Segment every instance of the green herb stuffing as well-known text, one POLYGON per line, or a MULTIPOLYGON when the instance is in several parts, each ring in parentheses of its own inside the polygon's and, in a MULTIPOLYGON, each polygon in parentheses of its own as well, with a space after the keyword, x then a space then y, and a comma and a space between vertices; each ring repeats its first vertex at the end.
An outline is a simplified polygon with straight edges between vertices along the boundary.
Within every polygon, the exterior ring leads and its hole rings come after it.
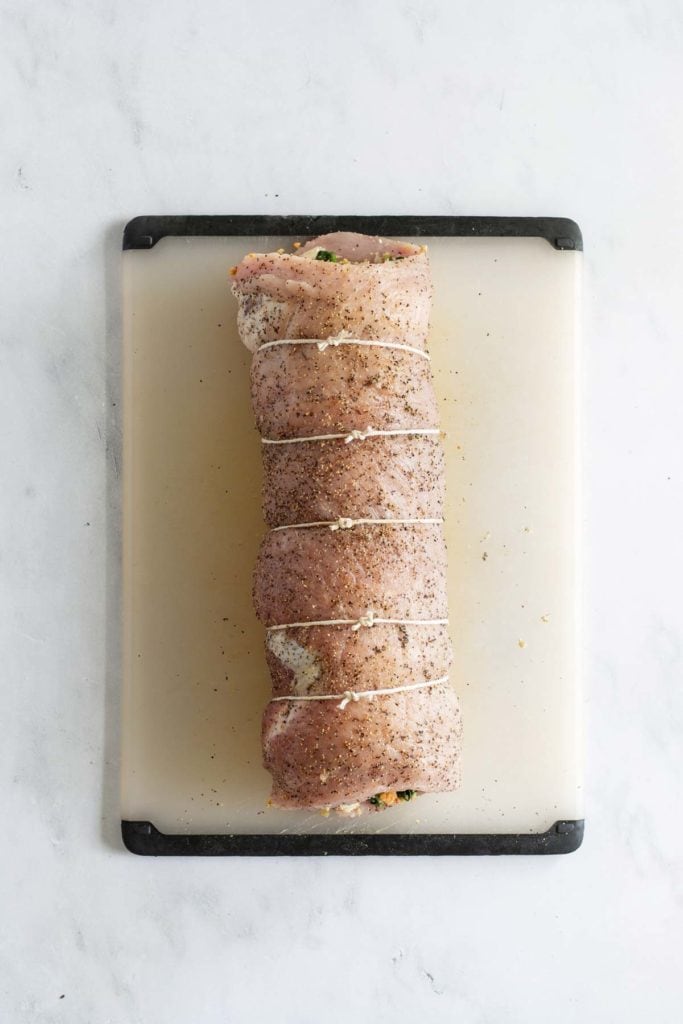
POLYGON ((376 795, 369 798, 369 803, 370 803, 376 806, 381 806, 383 802, 381 800, 379 796, 376 795))
POLYGON ((325 250, 321 249, 316 255, 315 259, 317 260, 333 262, 339 262, 339 257, 332 252, 325 250))
POLYGON ((397 791, 397 797, 401 800, 408 801, 412 799, 416 796, 416 791, 412 790, 406 790, 404 791, 397 791))

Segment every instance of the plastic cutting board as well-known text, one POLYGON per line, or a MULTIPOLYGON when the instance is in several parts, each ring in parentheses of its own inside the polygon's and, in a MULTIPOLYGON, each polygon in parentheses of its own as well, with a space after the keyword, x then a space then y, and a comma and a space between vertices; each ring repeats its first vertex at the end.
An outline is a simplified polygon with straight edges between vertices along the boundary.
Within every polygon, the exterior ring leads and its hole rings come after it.
POLYGON ((122 812, 124 842, 133 852, 154 854, 415 853, 569 852, 580 844, 583 832, 580 703, 577 651, 577 331, 582 242, 578 226, 564 219, 376 217, 137 217, 124 234, 124 624, 122 812), (350 819, 268 808, 269 776, 261 766, 260 717, 271 690, 263 652, 264 633, 251 605, 251 574, 262 534, 260 446, 249 401, 249 355, 238 338, 227 269, 249 251, 268 251, 337 228, 423 241, 430 247, 435 289, 430 345, 442 426, 446 433, 450 620, 455 653, 451 679, 462 702, 464 725, 464 785, 459 792, 424 796, 384 812, 350 819))

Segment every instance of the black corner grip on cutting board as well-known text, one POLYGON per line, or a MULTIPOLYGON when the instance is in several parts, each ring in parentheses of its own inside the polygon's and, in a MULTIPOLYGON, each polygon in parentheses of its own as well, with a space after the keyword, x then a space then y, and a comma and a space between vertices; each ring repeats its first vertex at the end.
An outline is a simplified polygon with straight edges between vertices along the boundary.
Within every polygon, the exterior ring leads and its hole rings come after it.
POLYGON ((580 847, 584 832, 584 820, 557 822, 543 834, 484 834, 480 835, 422 834, 337 834, 191 835, 162 833, 150 822, 122 821, 122 836, 125 847, 132 853, 149 856, 340 856, 375 855, 539 855, 572 853, 580 847))
POLYGON ((385 216, 301 215, 152 215, 135 217, 125 226, 123 237, 123 250, 150 249, 163 237, 252 236, 288 236, 305 238, 336 231, 353 231, 382 236, 433 237, 537 237, 545 239, 557 250, 581 251, 583 247, 581 230, 574 221, 566 218, 534 217, 432 216, 389 215, 385 216))

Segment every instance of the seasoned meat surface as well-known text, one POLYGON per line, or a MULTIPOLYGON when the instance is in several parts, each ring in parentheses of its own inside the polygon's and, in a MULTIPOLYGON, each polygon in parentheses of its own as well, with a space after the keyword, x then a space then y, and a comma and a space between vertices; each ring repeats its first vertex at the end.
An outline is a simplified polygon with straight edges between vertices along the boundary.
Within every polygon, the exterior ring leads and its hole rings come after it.
POLYGON ((393 437, 374 438, 360 444, 331 441, 306 444, 263 447, 264 474, 263 485, 264 516, 269 526, 324 520, 335 520, 343 516, 377 518, 438 518, 443 514, 444 491, 444 451, 440 440, 431 435, 417 438, 393 437))
POLYGON ((351 703, 342 710, 333 702, 275 703, 268 704, 263 723, 265 764, 273 776, 272 802, 283 807, 325 807, 368 799, 376 793, 388 790, 442 791, 458 788, 461 777, 459 753, 462 734, 461 718, 456 695, 449 686, 440 686, 433 689, 412 691, 351 703))
POLYGON ((429 362, 403 350, 349 346, 320 350, 315 346, 283 346, 257 351, 253 358, 251 375, 252 399, 258 427, 263 436, 273 438, 304 437, 314 434, 351 431, 359 425, 388 430, 431 427, 437 424, 434 393, 429 362))
POLYGON ((445 566, 446 552, 442 529, 438 525, 366 525, 338 531, 315 527, 271 532, 266 535, 260 550, 254 576, 254 604, 258 617, 267 625, 318 619, 343 618, 358 619, 371 608, 378 616, 403 619, 447 618, 448 612, 445 566))
POLYGON ((444 499, 444 454, 426 345, 432 290, 427 251, 423 246, 350 233, 336 233, 308 241, 293 252, 251 253, 234 269, 233 291, 238 301, 238 325, 243 342, 254 354, 251 373, 252 402, 264 445, 264 513, 269 529, 261 546, 254 576, 253 603, 266 628, 266 653, 274 694, 263 715, 264 762, 273 777, 272 803, 286 808, 371 808, 381 793, 389 805, 399 795, 453 789, 460 785, 461 719, 457 698, 447 679, 452 657, 447 621, 446 550, 441 521, 444 499))
MULTIPOLYGON (((253 352, 266 341, 285 338, 325 339, 345 331, 358 338, 398 340, 424 349, 428 328, 432 289, 427 253, 420 247, 399 244, 403 257, 377 262, 331 262, 314 258, 314 252, 321 250, 317 239, 299 255, 292 253, 250 253, 237 266, 232 287, 238 301, 238 328, 244 344, 253 352)), ((334 243, 333 236, 324 236, 326 246, 334 243)))

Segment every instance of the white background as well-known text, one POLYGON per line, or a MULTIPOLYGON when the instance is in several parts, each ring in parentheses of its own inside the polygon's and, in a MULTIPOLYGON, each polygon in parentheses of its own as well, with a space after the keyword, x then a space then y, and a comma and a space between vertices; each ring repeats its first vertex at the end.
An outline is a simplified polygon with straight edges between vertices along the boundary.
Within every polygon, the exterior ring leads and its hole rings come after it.
POLYGON ((414 1022, 669 1022, 680 1016, 682 919, 680 747, 683 736, 682 666, 681 415, 683 236, 683 5, 675 0, 442 2, 370 0, 281 2, 1 0, 0 183, 1 532, 0 561, 2 840, 0 847, 0 1019, 15 1024, 128 1022, 414 1022), (584 847, 572 857, 539 859, 144 860, 123 853, 117 835, 117 646, 119 470, 118 250, 123 222, 137 213, 351 212, 567 215, 579 220, 585 237, 585 646, 588 824, 584 847))

